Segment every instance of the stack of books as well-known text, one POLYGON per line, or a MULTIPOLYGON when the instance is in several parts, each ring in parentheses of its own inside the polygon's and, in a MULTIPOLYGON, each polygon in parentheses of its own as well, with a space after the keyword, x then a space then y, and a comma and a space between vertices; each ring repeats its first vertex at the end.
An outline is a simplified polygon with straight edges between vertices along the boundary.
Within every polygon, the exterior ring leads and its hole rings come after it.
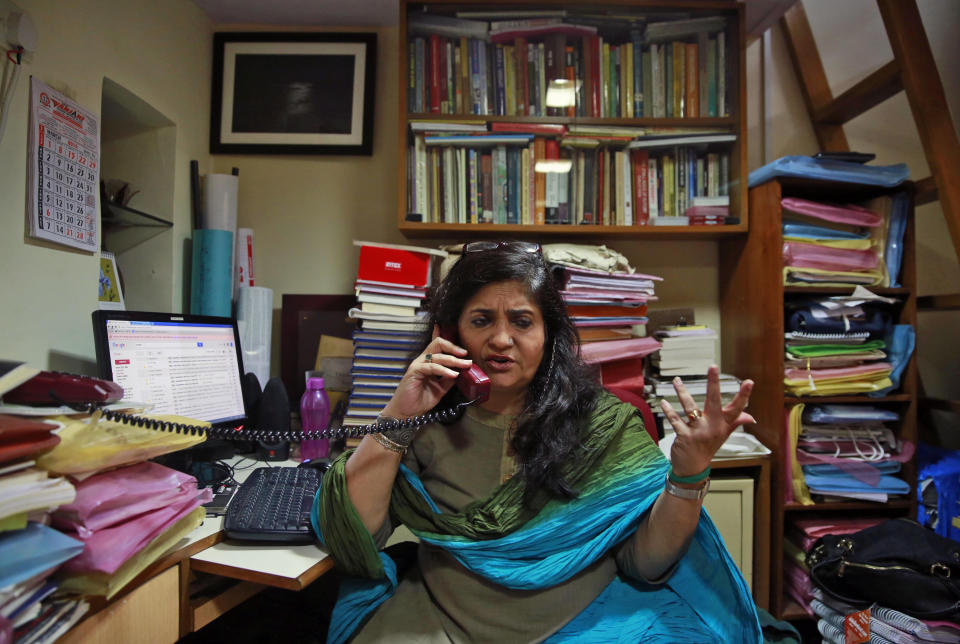
POLYGON ((562 272, 563 288, 561 293, 579 337, 581 354, 585 362, 599 366, 603 384, 643 393, 643 358, 660 347, 654 338, 644 337, 647 321, 647 303, 656 300, 655 283, 663 279, 657 276, 625 272, 611 272, 559 265, 556 269, 562 272))
MULTIPOLYGON (((405 371, 408 360, 426 326, 426 314, 423 308, 431 281, 431 257, 447 255, 444 251, 422 247, 354 241, 361 248, 358 275, 355 283, 357 306, 349 310, 349 316, 360 324, 353 334, 354 351, 351 372, 351 389, 342 423, 346 427, 363 426, 374 422, 393 394, 405 371)), ((347 439, 348 448, 358 443, 360 439, 347 439)))
POLYGON ((717 348, 718 338, 716 331, 704 326, 672 326, 659 329, 655 335, 662 344, 662 348, 652 359, 661 380, 669 380, 676 376, 704 376, 711 365, 718 364, 717 348))
MULTIPOLYGON (((646 397, 654 410, 659 410, 659 400, 665 400, 682 415, 682 406, 673 385, 672 377, 664 377, 650 376, 646 389, 646 397)), ((688 392, 693 398, 698 408, 703 409, 706 401, 707 381, 705 377, 691 378, 685 376, 682 380, 688 392)), ((721 373, 719 377, 720 392, 722 404, 725 405, 732 401, 741 386, 741 380, 733 375, 721 373)), ((665 416, 659 413, 662 433, 668 435, 674 432, 672 425, 665 416)))

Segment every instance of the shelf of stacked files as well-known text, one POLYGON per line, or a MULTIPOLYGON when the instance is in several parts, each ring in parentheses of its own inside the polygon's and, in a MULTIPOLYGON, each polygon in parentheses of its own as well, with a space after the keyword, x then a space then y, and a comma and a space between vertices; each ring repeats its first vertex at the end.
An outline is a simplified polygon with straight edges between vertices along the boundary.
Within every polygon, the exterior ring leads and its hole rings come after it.
POLYGON ((819 526, 829 525, 834 534, 861 529, 880 522, 882 515, 824 519, 817 511, 869 510, 871 505, 883 511, 909 511, 913 504, 915 435, 900 430, 914 397, 901 391, 901 380, 915 348, 915 330, 906 307, 912 306, 913 293, 901 288, 899 280, 910 200, 907 192, 893 192, 858 203, 841 203, 787 196, 781 200, 785 346, 784 355, 785 454, 788 458, 784 505, 787 512, 784 539, 784 590, 810 618, 828 612, 812 595, 802 557, 806 543, 819 526))
POLYGON ((780 159, 750 174, 751 231, 745 240, 721 240, 720 251, 724 367, 743 377, 750 376, 756 383, 749 410, 759 421, 749 430, 774 452, 776 467, 771 524, 771 559, 784 567, 773 566, 771 582, 771 612, 781 618, 811 618, 814 614, 802 557, 805 537, 821 528, 842 531, 847 520, 859 530, 862 522, 913 514, 916 504, 917 389, 915 236, 913 222, 913 188, 905 165, 878 166, 797 156, 780 159))
POLYGON ((564 234, 576 225, 576 235, 718 235, 747 230, 742 177, 746 174, 741 10, 734 2, 677 12, 668 4, 618 2, 613 4, 533 2, 502 7, 466 3, 402 1, 401 6, 401 96, 400 113, 404 187, 400 194, 399 228, 406 235, 422 236, 467 228, 478 234, 489 231, 564 234))

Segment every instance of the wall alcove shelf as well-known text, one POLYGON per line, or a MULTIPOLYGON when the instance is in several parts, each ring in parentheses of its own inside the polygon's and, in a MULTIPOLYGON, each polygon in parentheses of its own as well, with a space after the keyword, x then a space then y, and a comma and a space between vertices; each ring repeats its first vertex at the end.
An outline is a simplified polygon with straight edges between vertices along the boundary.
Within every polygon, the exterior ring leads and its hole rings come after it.
POLYGON ((115 253, 120 253, 148 240, 172 227, 172 222, 150 214, 102 198, 101 204, 102 244, 105 250, 115 253))

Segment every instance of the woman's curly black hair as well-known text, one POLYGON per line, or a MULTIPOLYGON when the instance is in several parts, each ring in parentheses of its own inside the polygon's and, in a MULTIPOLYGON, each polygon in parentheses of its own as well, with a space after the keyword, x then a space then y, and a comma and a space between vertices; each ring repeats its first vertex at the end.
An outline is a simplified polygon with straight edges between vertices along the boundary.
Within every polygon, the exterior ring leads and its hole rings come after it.
MULTIPOLYGON (((582 424, 593 407, 599 391, 593 375, 580 358, 578 337, 550 268, 541 252, 532 252, 507 241, 492 249, 463 254, 436 290, 428 306, 429 324, 414 355, 419 354, 431 340, 433 326, 455 327, 468 300, 482 288, 492 283, 514 281, 522 284, 531 300, 539 306, 545 325, 545 339, 543 359, 528 389, 526 404, 518 420, 511 444, 519 464, 519 473, 529 494, 543 489, 560 498, 573 498, 579 493, 562 478, 562 464, 573 456, 580 443, 579 436, 582 424)), ((458 397, 457 389, 453 388, 436 407, 450 407, 458 397)))

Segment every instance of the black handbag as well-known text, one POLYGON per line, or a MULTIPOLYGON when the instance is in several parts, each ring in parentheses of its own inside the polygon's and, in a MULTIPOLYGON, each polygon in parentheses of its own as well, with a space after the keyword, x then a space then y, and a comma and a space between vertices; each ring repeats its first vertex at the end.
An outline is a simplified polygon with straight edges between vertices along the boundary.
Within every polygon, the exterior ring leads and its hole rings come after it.
POLYGON ((859 608, 875 603, 923 619, 960 619, 960 543, 941 536, 909 519, 899 517, 848 535, 825 535, 816 541, 805 556, 812 581, 830 596, 859 608))

